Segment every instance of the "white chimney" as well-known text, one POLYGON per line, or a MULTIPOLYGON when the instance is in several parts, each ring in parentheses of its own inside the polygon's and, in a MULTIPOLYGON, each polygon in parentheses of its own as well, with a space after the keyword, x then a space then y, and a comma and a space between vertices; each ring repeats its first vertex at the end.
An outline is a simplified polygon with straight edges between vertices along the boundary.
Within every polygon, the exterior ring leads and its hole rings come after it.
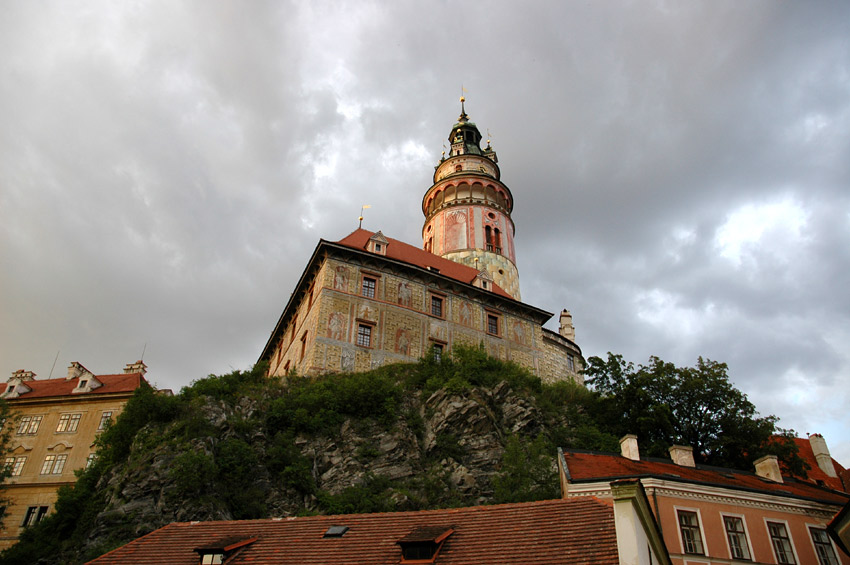
POLYGON ((825 440, 821 434, 811 434, 809 437, 809 442, 818 465, 829 477, 837 477, 833 461, 831 457, 825 440))
POLYGON ((778 458, 774 455, 765 455, 754 462, 756 475, 775 482, 782 483, 784 482, 779 467, 778 458))
POLYGON ((572 320, 572 316, 569 310, 564 309, 560 314, 559 323, 559 331, 560 335, 572 341, 575 341, 575 329, 572 320))
POLYGON ((640 460, 637 436, 633 434, 627 434, 619 440, 622 456, 635 461, 639 461, 640 460))
POLYGON ((78 362, 74 361, 69 365, 66 380, 72 380, 80 377, 86 374, 93 374, 78 362))
POLYGON ((669 449, 670 457, 676 465, 695 468, 695 464, 693 454, 693 448, 689 446, 672 445, 669 449))
POLYGON ((124 372, 125 374, 129 374, 140 373, 145 376, 147 368, 143 361, 139 360, 134 363, 129 363, 125 365, 124 372))

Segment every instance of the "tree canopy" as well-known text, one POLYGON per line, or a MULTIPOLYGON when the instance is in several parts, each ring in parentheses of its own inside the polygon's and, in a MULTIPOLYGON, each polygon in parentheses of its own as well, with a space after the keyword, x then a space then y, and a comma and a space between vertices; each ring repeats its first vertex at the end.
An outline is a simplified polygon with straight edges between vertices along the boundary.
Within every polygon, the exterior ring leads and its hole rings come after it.
POLYGON ((749 467, 756 458, 769 453, 777 455, 791 471, 799 475, 805 475, 804 463, 797 455, 792 431, 777 427, 778 418, 772 415, 761 416, 745 394, 733 386, 728 377, 726 364, 699 357, 695 367, 679 367, 653 356, 647 365, 636 365, 609 351, 607 359, 589 357, 585 370, 586 383, 599 393, 597 417, 600 426, 617 435, 636 434, 643 454, 665 458, 670 445, 692 446, 695 462, 741 469, 749 467))

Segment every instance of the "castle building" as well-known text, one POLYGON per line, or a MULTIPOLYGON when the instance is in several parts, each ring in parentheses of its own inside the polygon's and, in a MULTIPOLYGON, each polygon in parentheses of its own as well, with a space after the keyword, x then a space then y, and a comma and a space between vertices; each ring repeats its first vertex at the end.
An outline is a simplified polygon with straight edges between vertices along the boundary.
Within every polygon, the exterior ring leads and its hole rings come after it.
POLYGON ((269 376, 279 376, 294 371, 301 376, 344 371, 365 371, 392 362, 414 362, 431 350, 437 356, 457 345, 482 345, 492 357, 516 362, 548 382, 566 379, 581 381, 582 358, 569 311, 562 311, 558 333, 542 327, 553 314, 520 301, 519 275, 515 264, 513 196, 501 179, 495 151, 490 146, 480 149, 481 134, 463 109, 450 134, 451 154, 437 164, 432 185, 426 192, 421 205, 425 218, 421 248, 360 228, 337 242, 320 240, 258 360, 269 364, 269 376))
POLYGON ((3 527, 0 531, 0 551, 14 544, 23 529, 38 522, 50 513, 60 487, 73 485, 76 480, 75 471, 86 467, 93 462, 96 438, 119 413, 137 388, 143 384, 146 367, 142 361, 127 365, 122 374, 95 375, 78 362, 71 363, 66 377, 38 380, 32 371, 19 370, 14 372, 0 395, 9 405, 11 416, 4 424, 10 437, 9 449, 4 455, 4 464, 9 475, 5 480, 2 496, 5 500, 3 527))

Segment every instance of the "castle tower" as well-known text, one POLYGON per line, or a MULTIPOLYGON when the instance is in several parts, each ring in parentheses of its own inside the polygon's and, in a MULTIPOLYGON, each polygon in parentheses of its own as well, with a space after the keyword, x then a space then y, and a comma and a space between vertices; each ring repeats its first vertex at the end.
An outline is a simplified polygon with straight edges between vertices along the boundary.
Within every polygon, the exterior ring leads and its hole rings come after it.
POLYGON ((422 232, 424 249, 437 255, 487 272, 494 281, 514 298, 520 300, 519 277, 515 262, 514 234, 515 227, 511 217, 513 198, 507 186, 501 182, 497 157, 488 140, 485 150, 480 147, 481 135, 476 125, 470 121, 465 111, 464 101, 461 97, 462 111, 448 138, 452 146, 448 158, 444 154, 436 168, 432 185, 425 194, 422 205, 425 221, 422 232))

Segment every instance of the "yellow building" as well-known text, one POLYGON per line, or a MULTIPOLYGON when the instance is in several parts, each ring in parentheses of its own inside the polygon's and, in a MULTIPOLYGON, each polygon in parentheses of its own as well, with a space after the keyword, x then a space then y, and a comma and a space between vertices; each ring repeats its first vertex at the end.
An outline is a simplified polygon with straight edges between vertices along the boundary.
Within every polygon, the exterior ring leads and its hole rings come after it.
POLYGON ((13 417, 4 425, 13 426, 10 449, 3 460, 12 475, 6 479, 2 496, 7 502, 0 538, 0 551, 15 543, 22 529, 43 519, 52 509, 59 487, 75 483, 74 471, 84 468, 93 460, 95 438, 114 419, 137 388, 144 382, 145 366, 142 361, 127 365, 122 374, 96 375, 77 362, 72 363, 65 378, 38 380, 33 372, 20 370, 12 374, 0 396, 6 400, 13 417))
POLYGON ((463 110, 450 132, 451 155, 440 160, 422 202, 424 221, 421 248, 385 236, 381 233, 358 229, 338 242, 320 241, 258 360, 268 362, 270 376, 283 375, 294 369, 299 375, 369 370, 388 363, 416 361, 433 348, 437 355, 457 345, 483 345, 491 356, 519 363, 547 382, 570 379, 581 382, 582 359, 569 310, 561 312, 558 332, 543 327, 553 314, 520 301, 519 275, 516 266, 512 213, 514 202, 510 189, 502 182, 495 152, 490 145, 480 148, 481 134, 463 110))

